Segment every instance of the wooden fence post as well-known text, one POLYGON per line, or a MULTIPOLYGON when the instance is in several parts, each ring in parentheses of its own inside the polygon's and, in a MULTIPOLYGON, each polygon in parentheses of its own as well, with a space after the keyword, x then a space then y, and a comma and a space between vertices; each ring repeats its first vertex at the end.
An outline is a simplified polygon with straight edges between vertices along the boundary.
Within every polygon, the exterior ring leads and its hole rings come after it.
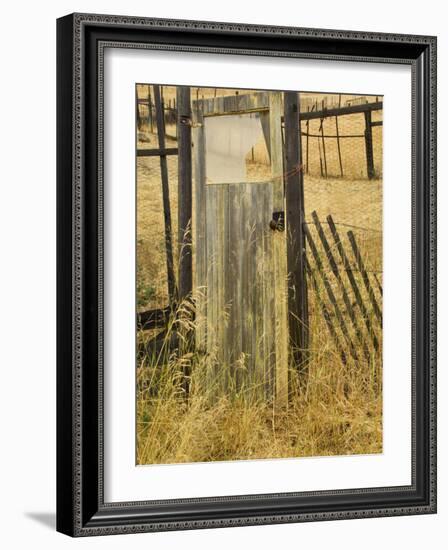
POLYGON ((373 179, 375 177, 374 164, 373 146, 372 131, 372 119, 371 110, 364 112, 365 122, 365 144, 366 154, 367 174, 369 179, 373 179))
POLYGON ((305 238, 303 230, 305 218, 304 213, 304 197, 300 123, 299 100, 299 94, 294 92, 284 92, 285 158, 285 187, 286 209, 287 251, 289 326, 292 354, 296 367, 301 371, 306 364, 308 353, 308 306, 305 261, 305 238))
POLYGON ((135 86, 135 94, 136 110, 136 114, 137 126, 138 130, 140 130, 142 125, 142 121, 140 111, 139 101, 138 92, 137 86, 135 86))
POLYGON ((191 295, 192 289, 192 268, 191 233, 192 229, 191 225, 192 221, 192 179, 191 126, 192 121, 191 117, 190 90, 188 86, 179 86, 176 93, 177 103, 178 166, 178 231, 179 263, 178 284, 179 300, 182 301, 191 295))
MULTIPOLYGON (((324 163, 324 168, 325 178, 329 177, 328 176, 327 164, 326 151, 325 142, 324 127, 324 123, 325 117, 322 117, 321 120, 320 127, 322 142, 322 148, 324 163)), ((325 108, 324 102, 322 99, 322 112, 324 112, 325 108)))
POLYGON ((156 114, 158 138, 159 143, 163 204, 164 213, 165 233, 166 254, 167 266, 168 292, 170 304, 172 307, 176 301, 176 284, 174 270, 172 243, 172 230, 171 215, 169 193, 169 184, 167 162, 167 157, 165 151, 165 132, 163 106, 161 101, 160 86, 154 86, 154 94, 156 114))
MULTIPOLYGON (((340 176, 342 177, 344 176, 343 169, 342 159, 340 141, 339 130, 338 117, 336 114, 335 120, 337 143, 338 154, 340 169, 340 176)), ((339 94, 339 99, 338 106, 340 109, 341 105, 341 94, 339 94)))
POLYGON ((148 89, 148 109, 149 125, 151 133, 153 133, 154 132, 153 119, 152 100, 151 95, 151 87, 149 84, 148 89))
MULTIPOLYGON (((306 173, 309 174, 309 120, 307 120, 306 123, 306 173)), ((307 111, 309 111, 309 105, 307 108, 307 111)))
MULTIPOLYGON (((273 269, 274 281, 274 306, 276 323, 275 324, 275 361, 276 365, 275 380, 275 394, 276 406, 280 408, 288 406, 289 387, 288 366, 288 345, 289 341, 288 330, 288 303, 286 274, 287 270, 287 257, 285 232, 273 231, 272 236, 273 255, 274 261, 273 269)), ((273 212, 284 212, 285 206, 284 183, 283 179, 284 165, 282 141, 282 125, 281 121, 283 105, 282 105, 282 92, 269 92, 269 152, 271 163, 273 212)))

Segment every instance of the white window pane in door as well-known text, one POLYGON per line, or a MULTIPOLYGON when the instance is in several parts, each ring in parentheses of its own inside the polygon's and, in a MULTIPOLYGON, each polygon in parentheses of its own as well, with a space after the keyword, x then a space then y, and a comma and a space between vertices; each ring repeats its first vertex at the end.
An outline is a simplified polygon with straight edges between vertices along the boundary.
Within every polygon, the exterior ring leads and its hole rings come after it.
POLYGON ((230 183, 259 182, 269 180, 271 175, 270 162, 265 136, 269 136, 268 121, 267 113, 258 113, 205 117, 204 121, 205 135, 205 149, 206 183, 211 184, 230 183))

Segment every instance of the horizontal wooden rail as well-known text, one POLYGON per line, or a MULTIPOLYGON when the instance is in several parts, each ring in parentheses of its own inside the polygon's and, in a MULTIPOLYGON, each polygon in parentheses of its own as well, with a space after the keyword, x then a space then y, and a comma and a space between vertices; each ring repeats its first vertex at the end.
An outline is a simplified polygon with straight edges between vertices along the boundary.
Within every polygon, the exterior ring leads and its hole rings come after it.
MULTIPOLYGON (((144 105, 148 106, 149 104, 149 99, 147 98, 139 98, 137 102, 138 102, 139 105, 144 105)), ((172 107, 166 104, 165 103, 163 107, 167 112, 168 110, 173 111, 177 111, 177 109, 176 107, 172 107)), ((154 103, 151 102, 151 106, 154 108, 155 107, 154 103)))
POLYGON ((372 103, 368 103, 364 104, 347 106, 328 109, 324 109, 319 111, 309 111, 300 113, 300 120, 302 121, 325 118, 335 116, 340 116, 356 114, 375 111, 378 110, 382 110, 383 106, 383 102, 376 102, 372 103))
MULTIPOLYGON (((329 109, 325 108, 318 111, 304 111, 300 113, 300 120, 304 121, 309 120, 318 119, 335 116, 341 116, 369 112, 383 109, 383 102, 374 102, 372 103, 368 103, 330 108, 329 109)), ((139 98, 137 104, 148 105, 148 99, 144 98, 139 98)), ((268 107, 264 105, 253 110, 260 111, 268 109, 268 107)), ((165 105, 163 110, 171 110, 175 111, 176 109, 165 105)), ((383 121, 376 121, 371 124, 374 125, 381 125, 383 121)), ((244 109, 240 112, 248 113, 248 109, 244 109)))
MULTIPOLYGON (((355 114, 361 114, 378 110, 382 110, 383 106, 383 102, 376 102, 374 103, 370 103, 333 108, 329 109, 325 108, 318 111, 308 111, 300 112, 300 120, 304 121, 327 118, 329 117, 350 115, 355 114)), ((219 116, 231 114, 247 114, 251 112, 261 112, 270 110, 268 106, 260 106, 252 109, 245 108, 240 110, 233 110, 229 113, 223 112, 207 113, 207 116, 219 116)), ((375 125, 382 124, 382 121, 378 121, 375 125)), ((285 119, 282 116, 282 121, 285 119)))
MULTIPOLYGON (((349 138, 365 138, 365 135, 363 134, 340 135, 329 135, 325 134, 325 139, 330 138, 338 139, 349 138)), ((301 135, 306 137, 317 138, 322 138, 322 134, 313 134, 305 132, 301 132, 301 135)))
POLYGON ((159 156, 177 155, 178 153, 178 148, 167 148, 163 149, 157 148, 159 149, 137 149, 137 157, 148 157, 159 156))

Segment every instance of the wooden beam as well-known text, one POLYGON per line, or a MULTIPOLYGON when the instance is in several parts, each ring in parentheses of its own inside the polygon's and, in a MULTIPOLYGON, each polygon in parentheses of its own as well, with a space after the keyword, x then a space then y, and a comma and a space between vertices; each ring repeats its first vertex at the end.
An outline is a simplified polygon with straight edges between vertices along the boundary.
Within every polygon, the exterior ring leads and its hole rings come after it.
MULTIPOLYGON (((195 191, 194 195, 195 205, 194 213, 195 219, 193 224, 195 235, 194 241, 195 245, 194 295, 195 305, 195 348, 204 352, 207 348, 206 330, 207 322, 207 281, 208 269, 206 253, 207 244, 206 237, 206 222, 205 197, 206 193, 205 172, 205 143, 204 120, 202 109, 202 103, 197 100, 193 102, 192 121, 193 119, 192 134, 193 148, 195 152, 193 157, 194 167, 193 173, 195 180, 194 185, 195 191)), ((196 98, 199 94, 198 88, 196 89, 196 98)))
POLYGON ((177 121, 178 149, 178 231, 179 265, 178 281, 179 293, 179 299, 183 300, 190 296, 192 291, 192 252, 191 248, 192 240, 191 236, 192 226, 192 167, 191 106, 190 87, 179 86, 176 93, 178 114, 177 121))
MULTIPOLYGON (((273 307, 275 314, 275 399, 277 408, 287 407, 289 390, 288 369, 288 315, 286 241, 285 232, 274 231, 272 235, 273 251, 274 290, 273 307)), ((269 92, 269 132, 272 184, 272 204, 273 212, 285 212, 285 200, 283 175, 284 171, 283 162, 282 127, 281 121, 283 113, 282 92, 269 92)))
MULTIPOLYGON (((349 138, 347 139, 360 138, 365 138, 365 133, 361 133, 363 134, 347 134, 343 135, 331 134, 325 134, 325 139, 344 139, 349 138)), ((308 132, 303 132, 300 134, 304 137, 315 138, 321 138, 321 133, 317 134, 307 133, 308 132)), ((308 125, 308 120, 307 123, 308 125)))
MULTIPOLYGON (((257 93, 257 105, 248 108, 248 104, 254 96, 251 94, 245 94, 233 96, 220 97, 217 102, 209 99, 204 100, 204 114, 209 115, 218 115, 244 113, 252 111, 260 112, 268 110, 268 95, 257 93)), ((342 116, 375 111, 383 109, 383 101, 377 102, 337 107, 328 109, 323 107, 319 112, 317 109, 313 110, 300 112, 300 119, 303 121, 338 116, 342 116)))
MULTIPOLYGON (((343 171, 342 156, 341 152, 340 139, 339 131, 338 116, 336 116, 335 119, 336 134, 337 144, 338 155, 340 171, 340 175, 342 178, 344 174, 343 171)), ((341 106, 341 94, 339 94, 339 109, 341 106)))
MULTIPOLYGON (((210 99, 204 100, 204 114, 209 115, 224 115, 242 113, 246 113, 251 111, 260 112, 268 110, 268 95, 257 93, 257 104, 251 108, 246 107, 253 97, 251 94, 243 94, 232 96, 220 97, 217 102, 210 99)), ((377 102, 337 107, 328 109, 324 108, 319 111, 313 107, 314 110, 300 112, 300 120, 305 121, 330 117, 356 114, 375 111, 383 109, 383 101, 377 101, 377 102)), ((147 99, 140 99, 139 103, 147 103, 147 99)), ((196 101, 200 98, 197 96, 196 101)))
POLYGON ((324 126, 324 120, 323 118, 320 122, 320 128, 322 144, 322 148, 324 165, 324 170, 325 178, 329 177, 328 176, 327 162, 326 151, 325 143, 324 126))
MULTIPOLYGON (((309 174, 309 136, 310 138, 309 131, 309 120, 307 120, 306 123, 306 173, 309 174)), ((301 130, 301 125, 299 122, 299 127, 301 130)), ((309 111, 309 106, 307 109, 308 113, 309 111)))
POLYGON ((320 111, 316 111, 300 112, 300 120, 310 120, 336 116, 341 116, 370 112, 383 109, 383 102, 376 102, 374 103, 370 103, 340 107, 328 109, 323 109, 320 111))
POLYGON ((303 172, 301 160, 301 144, 299 134, 300 118, 298 126, 297 121, 299 117, 299 94, 294 92, 284 92, 285 149, 285 187, 286 209, 287 247, 289 321, 290 340, 292 348, 292 356, 296 367, 301 371, 306 364, 308 345, 308 304, 305 265, 304 261, 305 243, 305 238, 303 230, 305 218, 304 209, 303 172))
POLYGON ((364 112, 365 122, 365 144, 366 156, 367 174, 369 179, 373 179, 375 177, 374 164, 373 142, 372 133, 372 126, 371 111, 364 112))
POLYGON ((153 117, 152 106, 151 91, 151 87, 149 84, 148 89, 148 97, 147 101, 148 107, 148 121, 151 132, 152 134, 154 130, 153 125, 153 117))
POLYGON ((178 153, 178 148, 166 148, 164 149, 157 148, 153 149, 137 149, 137 157, 145 157, 162 156, 177 155, 178 153))
MULTIPOLYGON (((169 193, 169 184, 167 162, 166 156, 162 155, 160 159, 162 189, 164 214, 165 232, 166 256, 167 268, 168 290, 170 305, 175 303, 177 295, 176 284, 174 270, 172 236, 172 230, 171 215, 169 193)), ((154 86, 154 94, 159 145, 159 149, 165 149, 165 132, 163 107, 161 99, 160 86, 154 86)))
POLYGON ((142 120, 139 107, 139 102, 137 84, 135 87, 136 111, 137 127, 139 129, 141 129, 142 124, 142 120))

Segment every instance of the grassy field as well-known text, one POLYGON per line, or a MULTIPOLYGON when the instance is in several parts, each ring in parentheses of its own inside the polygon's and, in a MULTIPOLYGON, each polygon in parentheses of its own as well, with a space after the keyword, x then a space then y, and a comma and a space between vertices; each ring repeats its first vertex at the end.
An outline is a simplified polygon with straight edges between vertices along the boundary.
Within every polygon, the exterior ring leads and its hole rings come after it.
MULTIPOLYGON (((310 343, 307 386, 305 391, 296 391, 296 371, 291 368, 292 396, 286 410, 253 397, 249 391, 222 396, 211 401, 203 383, 212 358, 196 353, 185 340, 177 354, 170 354, 167 346, 153 355, 138 356, 137 375, 137 462, 141 464, 356 454, 378 453, 382 451, 381 327, 370 310, 369 315, 380 341, 380 349, 367 360, 354 361, 349 357, 345 363, 330 337, 320 309, 316 293, 310 284, 310 343), (185 399, 184 372, 189 376, 189 399, 185 399)), ((371 276, 375 274, 381 285, 382 258, 382 179, 366 180, 364 141, 356 138, 343 139, 344 178, 339 177, 339 162, 335 140, 328 140, 327 157, 328 178, 320 178, 320 160, 317 139, 309 138, 309 174, 305 176, 305 196, 306 218, 311 223, 311 212, 316 211, 322 221, 331 213, 347 248, 346 233, 349 228, 354 232, 371 276)), ((139 157, 137 161, 137 306, 139 310, 166 306, 168 302, 159 158, 139 157)), ((173 235, 177 236, 177 156, 168 156, 170 197, 173 223, 173 235)), ((339 118, 339 131, 342 136, 363 133, 363 119, 356 116, 339 118)), ((157 138, 145 125, 139 132, 139 147, 158 147, 157 138)), ((375 169, 381 175, 382 144, 380 127, 376 127, 374 137, 375 169)), ((185 324, 179 334, 186 334, 190 316, 185 314, 182 321, 171 321, 166 341, 180 322, 185 324)), ((139 333, 139 342, 146 342, 154 334, 148 331, 139 333)), ((324 131, 330 135, 336 131, 329 120, 324 131)), ((174 98, 173 89, 165 88, 165 99, 174 98)), ((215 91, 202 89, 198 95, 212 96, 215 91)), ((317 134, 320 129, 309 124, 308 132, 317 134)), ((144 87, 140 87, 139 94, 144 96, 144 87)), ((168 146, 176 144, 174 140, 168 140, 168 146)), ((229 91, 217 90, 221 96, 229 91)), ((360 287, 362 283, 360 276, 356 274, 360 287)), ((314 97, 308 94, 307 99, 312 102, 314 97)), ((178 258, 175 246, 175 264, 178 258)))
MULTIPOLYGON (((253 398, 249 392, 232 395, 223 395, 217 400, 211 401, 203 383, 208 369, 208 358, 185 349, 177 356, 161 355, 140 361, 137 373, 137 464, 145 464, 317 456, 363 454, 379 453, 382 449, 382 406, 381 391, 376 381, 381 378, 381 365, 349 362, 344 364, 334 349, 318 316, 313 316, 311 330, 313 335, 306 392, 294 392, 287 409, 276 408, 275 404, 253 398), (185 399, 182 375, 185 371, 191 372, 189 400, 185 399)), ((215 389, 208 387, 211 395, 215 389)))

